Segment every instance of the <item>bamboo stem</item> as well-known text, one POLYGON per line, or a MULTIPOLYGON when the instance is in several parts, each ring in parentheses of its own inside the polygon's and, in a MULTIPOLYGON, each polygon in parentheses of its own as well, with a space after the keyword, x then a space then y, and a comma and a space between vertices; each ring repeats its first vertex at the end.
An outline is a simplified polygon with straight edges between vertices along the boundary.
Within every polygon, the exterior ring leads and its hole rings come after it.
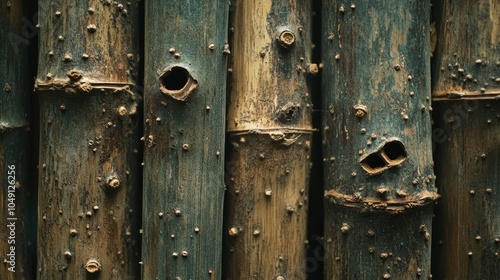
POLYGON ((324 111, 322 131, 324 148, 326 202, 325 209, 325 238, 326 244, 325 279, 413 279, 417 277, 424 279, 430 276, 430 249, 432 206, 438 197, 434 184, 435 179, 432 166, 430 114, 432 108, 430 102, 429 24, 428 3, 420 1, 391 2, 369 1, 348 2, 331 0, 324 2, 322 49, 324 65, 323 72, 323 107, 324 111))
POLYGON ((32 91, 30 75, 29 46, 32 33, 27 31, 32 27, 25 16, 25 6, 23 1, 14 1, 0 8, 0 63, 1 68, 0 75, 0 181, 0 260, 4 260, 0 272, 0 279, 30 279, 34 276, 33 261, 35 250, 35 239, 31 237, 36 229, 35 217, 36 209, 30 206, 36 198, 36 190, 32 184, 30 165, 28 159, 32 157, 30 146, 30 96, 32 91))
POLYGON ((140 244, 138 240, 140 221, 140 194, 137 126, 138 122, 137 105, 140 98, 135 92, 137 62, 139 58, 138 23, 140 8, 138 3, 124 4, 108 1, 58 1, 39 1, 40 37, 39 66, 36 84, 40 100, 39 209, 38 230, 39 249, 38 260, 38 279, 81 279, 85 278, 110 279, 135 279, 139 277, 140 244))
POLYGON ((498 203, 500 196, 498 169, 500 154, 498 147, 500 133, 498 124, 500 109, 497 101, 500 91, 500 1, 436 1, 436 13, 438 17, 436 61, 433 75, 434 81, 433 96, 436 106, 434 117, 435 123, 433 138, 435 145, 437 182, 442 198, 436 209, 435 228, 435 236, 433 250, 433 273, 440 279, 496 279, 500 273, 500 204, 498 203))
POLYGON ((225 224, 224 279, 305 279, 306 228, 307 222, 307 187, 310 164, 309 158, 312 132, 310 94, 306 83, 308 74, 317 72, 317 66, 310 61, 311 28, 310 21, 311 9, 309 1, 290 2, 289 1, 236 1, 234 8, 234 18, 232 84, 228 117, 229 151, 226 167, 229 176, 225 224))
POLYGON ((220 279, 221 271, 223 198, 224 192, 224 146, 226 71, 226 60, 230 51, 227 45, 227 24, 228 2, 224 0, 187 2, 151 0, 146 3, 145 70, 145 114, 146 126, 144 164, 143 249, 144 279, 220 279))

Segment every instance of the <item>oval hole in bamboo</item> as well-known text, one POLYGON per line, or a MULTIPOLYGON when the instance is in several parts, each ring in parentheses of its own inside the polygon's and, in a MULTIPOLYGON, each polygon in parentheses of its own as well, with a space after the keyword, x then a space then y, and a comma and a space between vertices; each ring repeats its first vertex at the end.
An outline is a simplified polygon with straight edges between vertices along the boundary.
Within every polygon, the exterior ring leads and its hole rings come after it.
POLYGON ((177 100, 185 101, 189 97, 192 92, 197 86, 197 82, 186 68, 179 66, 173 66, 166 69, 159 79, 160 83, 160 90, 164 93, 177 100))

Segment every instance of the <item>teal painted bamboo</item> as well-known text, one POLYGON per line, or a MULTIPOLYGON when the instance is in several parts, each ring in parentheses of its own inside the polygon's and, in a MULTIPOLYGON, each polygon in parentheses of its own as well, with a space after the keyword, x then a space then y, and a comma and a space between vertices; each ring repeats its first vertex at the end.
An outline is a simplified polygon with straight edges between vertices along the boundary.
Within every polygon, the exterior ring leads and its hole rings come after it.
POLYGON ((500 164, 500 152, 498 145, 500 138, 500 128, 499 124, 500 108, 497 100, 500 95, 500 1, 480 0, 478 1, 436 1, 438 18, 436 58, 435 69, 433 73, 433 97, 437 102, 434 116, 435 124, 433 135, 436 149, 436 170, 438 186, 442 197, 436 209, 435 230, 433 252, 433 274, 439 279, 496 279, 500 273, 500 193, 498 168, 500 164))
POLYGON ((219 279, 221 268, 222 226, 224 183, 224 146, 226 72, 226 60, 230 51, 227 45, 227 30, 228 2, 224 0, 202 1, 195 2, 150 0, 146 2, 145 44, 145 123, 146 128, 144 160, 143 243, 143 279, 219 279))
POLYGON ((234 1, 233 42, 233 60, 228 123, 229 146, 227 167, 228 173, 228 186, 225 216, 224 279, 305 279, 308 176, 310 165, 310 148, 312 131, 310 93, 307 84, 307 75, 318 71, 317 66, 310 61, 311 39, 311 7, 309 1, 245 1, 234 1))
POLYGON ((325 209, 325 238, 326 244, 325 279, 410 279, 430 277, 430 249, 432 206, 437 198, 432 163, 430 110, 429 6, 425 1, 332 1, 324 1, 322 21, 323 82, 323 102, 324 112, 322 129, 324 150, 326 202, 325 209))
POLYGON ((29 116, 30 108, 30 97, 32 92, 28 52, 29 39, 34 35, 34 27, 25 15, 23 1, 14 1, 7 4, 3 2, 0 11, 0 81, 0 204, 0 258, 2 265, 0 272, 0 279, 31 279, 34 274, 33 261, 35 250, 32 236, 35 234, 36 226, 33 219, 36 214, 36 208, 30 207, 36 194, 30 180, 32 172, 29 168, 30 148, 29 116))
POLYGON ((126 4, 108 1, 39 1, 40 36, 38 73, 36 83, 40 104, 40 151, 39 160, 38 279, 139 279, 140 240, 139 236, 140 216, 140 189, 137 126, 139 117, 136 112, 139 96, 134 92, 139 48, 138 20, 141 8, 137 2, 126 4))

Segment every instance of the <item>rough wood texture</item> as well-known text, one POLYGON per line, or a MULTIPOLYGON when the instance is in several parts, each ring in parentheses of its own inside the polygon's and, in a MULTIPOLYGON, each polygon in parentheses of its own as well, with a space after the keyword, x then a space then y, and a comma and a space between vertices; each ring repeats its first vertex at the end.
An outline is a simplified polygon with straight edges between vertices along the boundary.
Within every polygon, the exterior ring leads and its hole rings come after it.
POLYGON ((34 274, 34 237, 36 228, 34 218, 37 209, 32 206, 34 195, 34 187, 29 179, 32 172, 29 168, 28 160, 31 156, 29 146, 29 124, 30 96, 32 92, 28 55, 29 35, 32 35, 34 26, 26 26, 31 22, 25 17, 23 1, 14 1, 9 4, 2 1, 0 11, 0 81, 0 204, 0 259, 2 263, 0 271, 0 279, 31 279, 34 274))
POLYGON ((434 6, 438 11, 436 62, 433 74, 433 98, 459 97, 486 98, 500 95, 499 85, 500 84, 500 1, 496 0, 459 1, 437 0, 434 6))
POLYGON ((233 51, 232 84, 228 117, 229 146, 227 167, 228 179, 227 201, 225 214, 224 279, 305 279, 306 228, 307 214, 307 187, 310 164, 309 158, 312 132, 310 95, 306 81, 308 73, 316 73, 318 69, 310 60, 311 36, 311 9, 309 1, 268 1, 236 1, 233 19, 233 51))
POLYGON ((496 279, 500 273, 500 190, 499 186, 500 150, 498 144, 500 140, 500 107, 498 101, 475 100, 435 102, 435 113, 434 140, 437 144, 435 154, 437 181, 441 197, 436 210, 433 256, 433 273, 436 279, 496 279))
POLYGON ((138 235, 140 223, 140 189, 137 126, 138 116, 136 108, 139 97, 134 93, 136 66, 139 55, 138 19, 140 10, 137 1, 130 4, 107 1, 58 1, 39 1, 40 38, 39 66, 36 84, 40 100, 39 214, 38 225, 39 252, 38 257, 38 279, 137 279, 139 275, 140 240, 138 235))
POLYGON ((378 1, 332 1, 324 1, 322 45, 323 61, 323 105, 324 111, 323 136, 325 171, 325 196, 327 200, 325 207, 325 238, 326 244, 325 279, 427 279, 430 274, 430 247, 432 206, 437 198, 432 167, 430 113, 432 109, 430 102, 429 7, 427 2, 419 0, 382 2, 378 1))
POLYGON ((145 60, 145 117, 146 125, 144 167, 144 188, 143 279, 220 279, 221 271, 223 199, 224 191, 224 142, 226 82, 226 62, 229 51, 227 45, 227 30, 228 2, 224 0, 200 1, 192 2, 151 0, 146 3, 145 60))
POLYGON ((436 209, 434 244, 433 249, 433 272, 437 279, 496 279, 500 273, 500 194, 498 169, 500 162, 500 152, 498 148, 500 107, 497 100, 479 100, 497 98, 500 94, 500 1, 478 0, 480 1, 436 1, 435 7, 438 17, 438 30, 437 53, 433 75, 433 98, 437 100, 434 117, 435 125, 433 133, 435 148, 436 173, 438 177, 437 183, 442 197, 436 209))

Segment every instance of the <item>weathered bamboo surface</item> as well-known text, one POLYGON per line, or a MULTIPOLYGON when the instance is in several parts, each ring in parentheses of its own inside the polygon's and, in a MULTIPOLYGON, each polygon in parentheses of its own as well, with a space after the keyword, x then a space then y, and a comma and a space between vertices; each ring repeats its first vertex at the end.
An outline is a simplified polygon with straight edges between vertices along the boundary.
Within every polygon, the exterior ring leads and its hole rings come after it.
POLYGON ((34 220, 36 208, 30 207, 36 194, 30 178, 31 171, 28 160, 31 156, 29 146, 29 137, 30 96, 32 92, 28 52, 29 38, 33 31, 25 22, 25 7, 22 1, 14 1, 9 4, 3 3, 0 12, 0 78, 0 203, 0 260, 2 264, 0 271, 0 279, 31 279, 34 272, 33 265, 35 239, 31 237, 35 234, 36 227, 34 220))
POLYGON ((325 169, 325 240, 326 244, 325 279, 410 279, 430 277, 430 261, 432 205, 438 196, 436 192, 431 149, 431 121, 429 39, 429 4, 424 1, 381 2, 377 1, 332 1, 324 1, 322 20, 323 86, 324 121, 322 126, 325 169))
POLYGON ((139 279, 140 235, 140 212, 139 147, 137 106, 140 98, 134 91, 139 57, 138 21, 141 7, 136 1, 128 3, 105 1, 58 1, 39 1, 40 40, 39 53, 39 64, 36 86, 40 101, 40 151, 39 160, 38 279, 139 279))
POLYGON ((435 102, 435 111, 434 140, 437 144, 435 156, 437 178, 441 198, 436 210, 433 255, 433 273, 437 279, 496 279, 500 273, 500 191, 498 184, 500 178, 498 172, 500 160, 500 150, 498 146, 500 139, 500 108, 497 100, 463 100, 457 101, 435 102))
POLYGON ((435 6, 438 10, 437 33, 437 41, 435 53, 436 61, 433 77, 433 98, 493 98, 500 95, 500 7, 500 1, 496 0, 458 1, 441 1, 436 1, 435 6))
POLYGON ((145 127, 144 181, 143 279, 221 279, 222 229, 224 186, 224 158, 227 58, 230 53, 227 40, 228 2, 224 0, 188 2, 151 0, 146 3, 145 45, 145 127))
POLYGON ((437 279, 496 279, 500 273, 500 205, 498 184, 499 180, 498 171, 500 152, 498 148, 500 107, 496 99, 500 94, 500 1, 437 1, 436 5, 438 18, 436 58, 433 76, 433 98, 437 100, 434 118, 435 124, 433 134, 435 149, 436 172, 438 176, 437 184, 442 197, 436 209, 434 246, 433 247, 433 272, 437 279))
POLYGON ((311 41, 311 9, 309 1, 269 1, 235 1, 231 29, 233 37, 232 52, 233 56, 232 77, 228 112, 228 161, 226 165, 228 174, 227 201, 225 214, 224 279, 305 279, 305 269, 307 205, 307 190, 310 162, 309 158, 312 132, 310 94, 307 84, 307 76, 318 72, 317 66, 310 61, 311 41))

